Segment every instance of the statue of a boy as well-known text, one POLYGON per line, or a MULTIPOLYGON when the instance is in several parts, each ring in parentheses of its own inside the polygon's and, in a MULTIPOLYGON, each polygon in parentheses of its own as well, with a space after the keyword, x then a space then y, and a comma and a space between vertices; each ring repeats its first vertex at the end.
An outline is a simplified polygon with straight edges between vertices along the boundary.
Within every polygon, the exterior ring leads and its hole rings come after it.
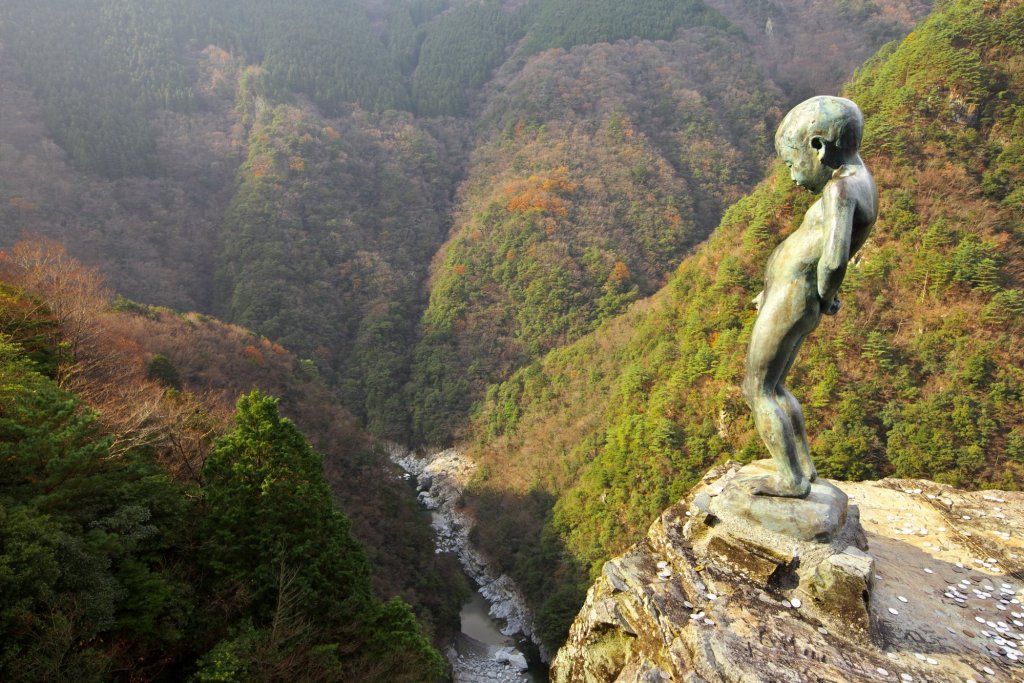
POLYGON ((790 169, 793 181, 821 197, 808 209, 799 228, 786 238, 772 253, 766 267, 764 290, 753 301, 759 311, 751 337, 743 392, 753 414, 755 425, 775 464, 778 473, 749 480, 745 484, 750 493, 775 496, 804 497, 817 474, 810 456, 801 407, 783 383, 805 337, 818 326, 822 314, 833 315, 839 310, 838 292, 850 259, 864 243, 877 217, 878 197, 874 180, 858 154, 864 124, 861 112, 854 102, 843 98, 822 96, 811 98, 793 108, 781 122, 775 138, 776 151, 790 169))

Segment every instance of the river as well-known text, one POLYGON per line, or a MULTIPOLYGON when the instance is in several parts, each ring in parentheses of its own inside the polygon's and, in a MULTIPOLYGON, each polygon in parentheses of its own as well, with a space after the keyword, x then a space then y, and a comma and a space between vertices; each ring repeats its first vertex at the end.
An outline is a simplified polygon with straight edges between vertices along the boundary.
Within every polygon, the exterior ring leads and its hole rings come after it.
MULTIPOLYGON (((453 683, 543 683, 548 680, 546 667, 537 659, 528 660, 529 667, 523 671, 510 664, 500 661, 503 652, 514 657, 523 655, 523 650, 533 651, 532 643, 518 644, 515 639, 502 633, 503 622, 490 616, 490 603, 480 592, 475 590, 460 611, 460 631, 447 653, 453 668, 453 683)), ((445 528, 445 517, 437 510, 424 511, 429 514, 435 530, 445 528)), ((476 583, 473 578, 464 572, 469 584, 475 587, 476 583)))
POLYGON ((461 632, 456 638, 453 649, 448 655, 453 664, 454 683, 482 683, 486 681, 496 681, 512 683, 542 683, 547 680, 546 672, 542 666, 534 663, 525 671, 518 671, 515 667, 504 664, 495 659, 496 654, 504 648, 517 648, 517 642, 501 633, 501 623, 489 615, 490 605, 479 592, 474 592, 470 600, 464 604, 460 614, 461 620, 461 632))

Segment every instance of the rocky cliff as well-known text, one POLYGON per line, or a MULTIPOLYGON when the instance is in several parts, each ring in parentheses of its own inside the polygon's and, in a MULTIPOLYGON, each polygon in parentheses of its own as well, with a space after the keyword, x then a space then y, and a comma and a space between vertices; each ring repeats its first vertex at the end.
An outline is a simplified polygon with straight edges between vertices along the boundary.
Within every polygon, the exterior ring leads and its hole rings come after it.
POLYGON ((1024 494, 994 491, 966 492, 926 481, 893 479, 838 485, 850 500, 842 528, 827 542, 799 541, 763 530, 753 535, 714 513, 716 500, 738 469, 728 465, 711 470, 700 485, 653 524, 646 539, 604 566, 552 667, 552 681, 744 681, 1024 681, 1024 607, 1024 494))

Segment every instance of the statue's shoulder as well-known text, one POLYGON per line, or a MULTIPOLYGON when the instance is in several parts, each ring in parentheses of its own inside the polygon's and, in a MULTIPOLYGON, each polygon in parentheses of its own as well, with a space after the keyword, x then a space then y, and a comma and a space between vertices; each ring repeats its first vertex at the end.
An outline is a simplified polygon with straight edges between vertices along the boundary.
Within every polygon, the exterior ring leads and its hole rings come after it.
POLYGON ((857 222, 870 224, 874 222, 877 216, 878 196, 877 188, 870 172, 864 165, 844 165, 835 171, 832 177, 822 194, 824 203, 835 209, 845 206, 856 214, 857 222))
POLYGON ((866 167, 862 165, 845 165, 835 170, 831 178, 822 193, 823 197, 827 197, 831 200, 843 200, 860 202, 876 195, 875 183, 872 176, 866 167))

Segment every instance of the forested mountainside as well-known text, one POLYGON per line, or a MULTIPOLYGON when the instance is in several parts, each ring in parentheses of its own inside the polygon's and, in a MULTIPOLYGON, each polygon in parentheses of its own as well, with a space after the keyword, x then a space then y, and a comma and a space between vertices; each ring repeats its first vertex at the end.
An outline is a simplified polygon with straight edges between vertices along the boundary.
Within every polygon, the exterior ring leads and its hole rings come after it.
MULTIPOLYGON (((866 119, 864 157, 881 191, 881 218, 847 275, 839 315, 825 320, 803 346, 789 383, 803 405, 818 473, 834 478, 921 477, 965 487, 1020 488, 1024 481, 1024 387, 1022 266, 1024 155, 1024 3, 961 0, 945 3, 901 43, 887 47, 860 70, 844 92, 862 106, 866 119)), ((814 197, 792 185, 785 169, 779 164, 751 195, 732 206, 708 241, 682 263, 665 288, 576 343, 551 352, 491 390, 473 425, 469 454, 482 465, 467 501, 480 523, 477 539, 517 580, 539 612, 540 631, 552 648, 560 643, 589 583, 604 561, 632 544, 660 511, 694 484, 709 465, 726 457, 748 461, 764 454, 740 391, 746 345, 755 314, 749 302, 760 288, 765 261, 775 245, 796 225, 814 197)))
POLYGON ((769 76, 796 102, 818 94, 833 94, 850 76, 849 64, 859 65, 873 55, 884 43, 903 37, 910 26, 927 14, 932 5, 929 0, 873 1, 840 0, 836 2, 820 2, 816 0, 788 0, 783 2, 766 0, 707 0, 707 4, 741 29, 748 40, 748 49, 769 76))
POLYGON ((458 627, 458 605, 466 589, 455 560, 437 555, 420 510, 348 413, 337 407, 311 367, 268 339, 198 314, 183 315, 111 298, 98 273, 70 259, 58 244, 31 241, 0 254, 0 340, 3 384, 0 399, 0 449, 5 465, 0 501, 3 557, 0 670, 4 680, 105 680, 126 669, 146 679, 245 680, 442 680, 447 667, 427 636, 442 642, 458 627))
POLYGON ((25 232, 59 239, 76 256, 104 271, 114 289, 133 300, 208 313, 245 325, 311 360, 353 413, 375 433, 407 442, 446 442, 488 385, 558 344, 571 341, 662 284, 680 257, 715 225, 722 209, 762 175, 773 120, 798 95, 849 74, 864 56, 923 16, 926 1, 843 2, 837 22, 823 3, 800 0, 738 4, 667 0, 635 2, 396 0, 303 0, 294 3, 125 0, 11 0, 0 21, 0 241, 9 246, 25 232), (805 69, 807 47, 828 42, 827 53, 805 69), (471 371, 453 378, 453 364, 471 371))
MULTIPOLYGON (((483 468, 468 502, 481 519, 476 538, 520 580, 538 611, 545 642, 558 645, 592 565, 616 550, 720 454, 751 456, 754 443, 732 386, 748 320, 740 305, 782 220, 807 200, 768 185, 733 209, 701 257, 675 268, 765 172, 775 123, 788 106, 810 91, 834 91, 866 55, 910 28, 931 4, 922 0, 766 1, 682 0, 299 0, 285 4, 258 0, 9 0, 0 16, 0 245, 9 250, 4 309, 11 312, 4 389, 23 411, 6 424, 26 477, 8 500, 26 515, 3 529, 46 528, 49 545, 23 548, 41 563, 5 596, 29 596, 3 609, 17 635, 6 654, 53 667, 52 647, 71 644, 75 657, 59 664, 97 673, 135 665, 144 679, 203 671, 202 676, 342 677, 359 668, 368 679, 401 680, 412 670, 433 676, 439 661, 422 634, 441 641, 455 623, 463 580, 449 559, 437 555, 415 502, 361 429, 418 447, 467 439, 483 468), (254 559, 247 544, 271 542, 290 506, 247 512, 222 458, 247 462, 265 426, 301 494, 316 502, 295 541, 254 559), (83 460, 68 465, 68 477, 97 473, 99 509, 46 508, 61 488, 32 469, 31 453, 63 462, 54 426, 64 420, 83 460), (88 305, 66 310, 46 297, 63 280, 24 265, 60 251, 41 237, 57 239, 84 264, 88 305), (135 488, 105 499, 122 477, 153 484, 160 505, 135 488), (351 527, 333 509, 315 456, 294 427, 308 435, 351 527), (248 535, 238 515, 270 514, 265 537, 248 535), (111 306, 93 266, 122 298, 111 306), (293 553, 309 551, 316 560, 295 571, 293 553), (739 226, 751 214, 760 232, 747 239, 739 226), (386 658, 388 636, 410 657, 386 658), (363 655, 394 665, 392 672, 372 668, 363 655), (134 607, 149 585, 157 602, 134 607)), ((955 105, 947 137, 926 138, 939 156, 976 155, 972 172, 928 168, 934 193, 950 178, 982 188, 948 212, 969 211, 975 241, 961 240, 963 213, 949 214, 930 250, 959 255, 955 269, 924 265, 923 298, 958 296, 1012 331, 1019 310, 1013 254, 990 210, 1016 211, 1012 125, 984 117, 1016 102, 1009 55, 953 42, 954 50, 1006 69, 1005 83, 991 84, 989 68, 920 57, 938 70, 982 80, 938 84, 955 105)), ((877 363, 904 374, 871 393, 847 383, 876 366, 837 360, 835 369, 806 369, 822 396, 861 391, 846 404, 820 400, 812 420, 836 433, 818 444, 842 475, 884 472, 899 460, 882 456, 905 410, 941 411, 950 350, 974 328, 964 321, 923 352, 905 338, 920 316, 909 297, 892 305, 848 302, 845 320, 876 324, 877 363), (870 434, 839 432, 836 414, 866 410, 870 434), (872 455, 863 473, 852 466, 862 452, 872 455)), ((908 71, 906 99, 895 101, 888 74, 863 92, 888 105, 872 133, 891 167, 887 211, 907 214, 905 234, 939 210, 895 169, 921 162, 919 142, 901 132, 931 82, 908 71)), ((993 336, 971 391, 1002 403, 982 403, 980 478, 1015 472, 992 461, 1020 450, 1004 406, 1017 388, 1000 363, 1010 347, 993 336)), ((876 359, 851 330, 844 351, 876 359)), ((923 434, 905 430, 904 440, 927 452, 923 434)), ((931 466, 938 475, 954 471, 942 455, 931 466)))
POLYGON ((512 74, 499 73, 478 124, 486 128, 475 148, 450 238, 436 258, 410 392, 416 438, 429 443, 445 442, 486 386, 551 349, 577 339, 602 320, 621 312, 632 300, 655 292, 685 253, 711 230, 724 208, 755 183, 768 157, 770 128, 781 115, 782 94, 766 83, 756 64, 743 58, 739 38, 713 28, 682 30, 672 42, 624 42, 545 52, 512 74))

